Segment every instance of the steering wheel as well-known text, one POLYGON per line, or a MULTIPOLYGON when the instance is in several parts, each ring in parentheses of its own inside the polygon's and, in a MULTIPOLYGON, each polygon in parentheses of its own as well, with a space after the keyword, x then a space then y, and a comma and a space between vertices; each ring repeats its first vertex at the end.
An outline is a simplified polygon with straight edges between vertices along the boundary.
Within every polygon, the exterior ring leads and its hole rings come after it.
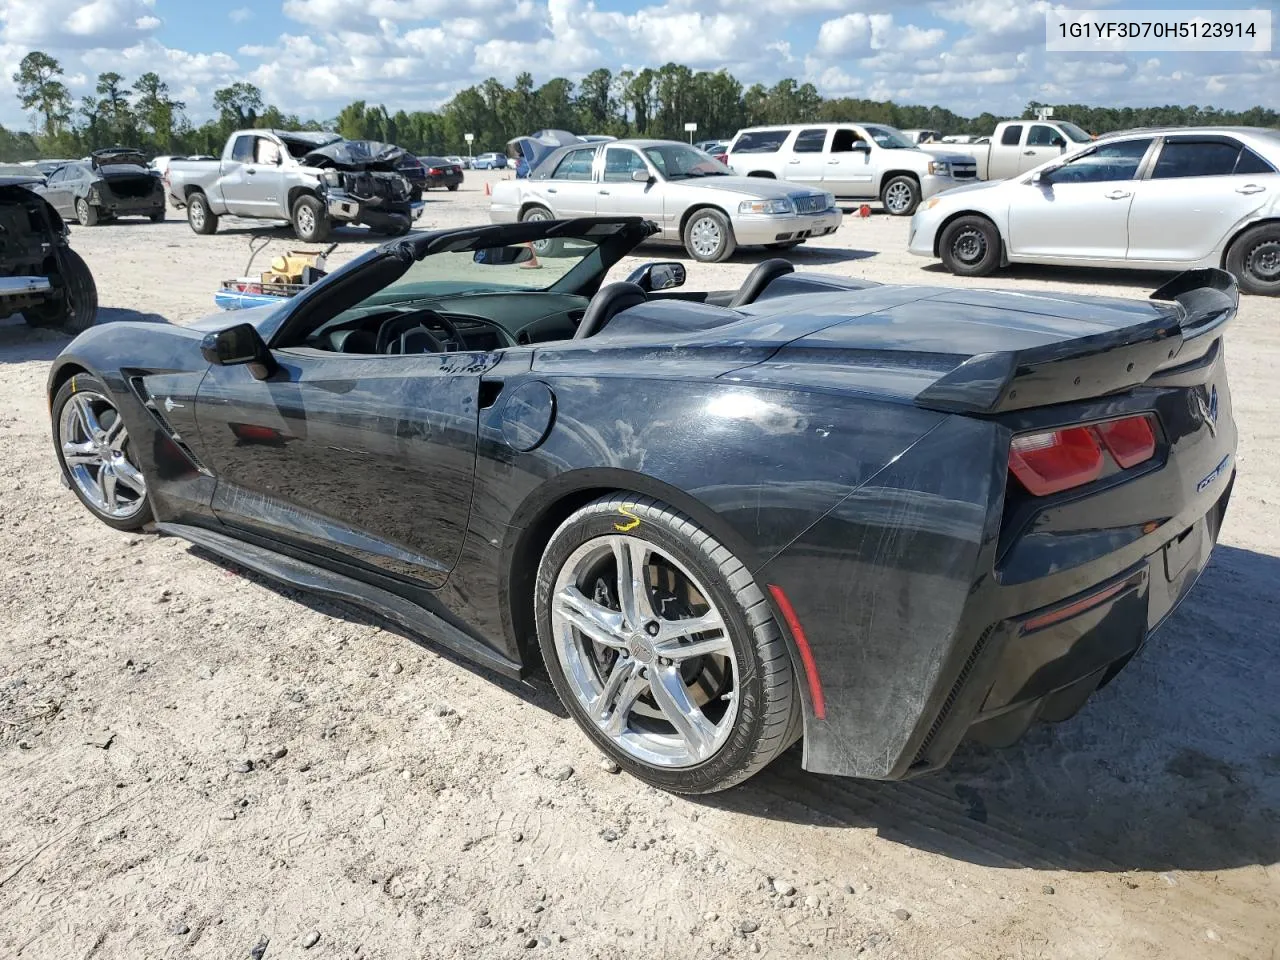
POLYGON ((410 333, 417 334, 430 349, 421 352, 446 353, 446 345, 427 328, 427 323, 443 327, 457 349, 464 348, 464 342, 455 324, 446 317, 431 309, 422 309, 411 313, 398 315, 387 320, 379 327, 376 343, 376 352, 380 354, 392 352, 399 353, 403 351, 405 337, 410 333), (394 352, 390 349, 393 344, 398 348, 394 352))

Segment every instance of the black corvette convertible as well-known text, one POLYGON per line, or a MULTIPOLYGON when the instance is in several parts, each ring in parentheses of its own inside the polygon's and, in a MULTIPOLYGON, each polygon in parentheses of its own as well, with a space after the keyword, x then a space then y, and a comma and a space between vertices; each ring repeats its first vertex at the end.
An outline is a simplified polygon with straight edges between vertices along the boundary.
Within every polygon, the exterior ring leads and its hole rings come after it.
POLYGON ((965 735, 1011 743, 1032 721, 1065 719, 1122 668, 1195 583, 1216 540, 1233 481, 1236 438, 1224 365, 1223 332, 1238 303, 1231 276, 1212 269, 1183 274, 1144 301, 933 287, 902 287, 796 272, 785 261, 765 261, 734 292, 687 293, 681 264, 647 264, 626 282, 602 285, 607 271, 657 228, 632 218, 524 223, 412 235, 369 252, 287 303, 187 327, 118 323, 84 332, 54 362, 48 386, 57 454, 68 485, 95 515, 118 530, 154 526, 265 575, 362 604, 505 676, 522 677, 541 659, 567 708, 593 741, 636 776, 671 791, 710 792, 743 781, 800 738, 808 770, 895 779, 939 768, 965 735))

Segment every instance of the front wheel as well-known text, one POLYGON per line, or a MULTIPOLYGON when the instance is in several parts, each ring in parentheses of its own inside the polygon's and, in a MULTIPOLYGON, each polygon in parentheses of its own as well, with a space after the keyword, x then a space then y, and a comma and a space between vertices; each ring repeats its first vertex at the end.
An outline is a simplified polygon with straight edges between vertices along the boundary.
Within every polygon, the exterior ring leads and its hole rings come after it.
POLYGON ((688 517, 651 498, 614 495, 595 501, 572 515, 552 536, 539 566, 535 597, 538 635, 544 661, 560 699, 591 740, 633 775, 660 789, 689 794, 711 793, 736 785, 760 771, 798 737, 800 726, 800 705, 789 653, 768 602, 743 564, 688 517))
POLYGON ((129 434, 105 384, 86 374, 78 374, 62 385, 54 397, 52 408, 57 458, 64 475, 78 498, 100 520, 118 530, 137 530, 152 519, 145 479, 135 457, 129 434))
POLYGON ((1001 245, 999 234, 992 222, 980 216, 964 216, 950 223, 944 230, 939 242, 939 255, 945 267, 955 275, 976 277, 985 276, 996 270, 1000 263, 1001 245))
POLYGON ((292 220, 296 236, 302 241, 308 243, 322 242, 329 235, 330 225, 325 212, 324 206, 318 198, 308 195, 303 195, 295 202, 292 212, 292 220))
POLYGON ((689 255, 699 262, 710 263, 720 262, 732 256, 737 244, 730 221, 721 211, 710 208, 695 210, 686 223, 683 235, 684 245, 689 255))
POLYGON ((881 202, 887 212, 894 216, 910 216, 914 213, 921 199, 919 185, 913 178, 905 176, 898 176, 891 179, 884 185, 881 195, 881 202))
POLYGON ((1226 259, 1225 268, 1235 276, 1240 289, 1244 292, 1255 295, 1280 295, 1280 225, 1268 223, 1247 230, 1232 244, 1226 259))

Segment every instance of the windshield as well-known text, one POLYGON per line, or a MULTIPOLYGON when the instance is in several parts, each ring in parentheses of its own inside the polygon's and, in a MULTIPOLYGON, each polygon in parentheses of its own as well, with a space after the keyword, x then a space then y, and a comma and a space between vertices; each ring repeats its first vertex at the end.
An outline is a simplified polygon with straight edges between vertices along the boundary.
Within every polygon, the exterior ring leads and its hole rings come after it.
POLYGON ((727 167, 703 151, 686 144, 672 143, 646 147, 643 152, 649 160, 666 180, 671 181, 694 178, 732 175, 732 171, 727 167))
POLYGON ((438 298, 490 293, 544 291, 553 286, 574 269, 588 262, 598 267, 600 260, 599 244, 593 239, 564 238, 555 240, 474 250, 445 251, 429 255, 411 264, 403 275, 336 317, 326 327, 360 316, 371 309, 415 305, 438 298))
POLYGON ((901 132, 891 127, 872 125, 867 125, 864 129, 880 148, 887 149, 915 149, 916 145, 901 132))
POLYGON ((1065 122, 1060 122, 1058 125, 1063 133, 1074 142, 1079 143, 1091 142, 1093 138, 1085 131, 1073 123, 1065 122))

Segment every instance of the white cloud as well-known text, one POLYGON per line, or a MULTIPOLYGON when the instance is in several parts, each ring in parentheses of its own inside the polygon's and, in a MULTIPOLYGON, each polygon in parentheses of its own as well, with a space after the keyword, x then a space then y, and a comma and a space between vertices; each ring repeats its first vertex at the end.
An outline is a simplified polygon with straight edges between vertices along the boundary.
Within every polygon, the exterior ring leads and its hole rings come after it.
MULTIPOLYGON (((1239 108, 1252 105, 1280 81, 1280 58, 1251 54, 1071 55, 1045 53, 1043 15, 1051 0, 775 0, 769 5, 729 0, 521 0, 273 0, 264 7, 249 5, 226 9, 229 23, 254 25, 254 40, 237 50, 198 53, 175 48, 165 32, 177 9, 200 0, 0 0, 0 70, 7 77, 27 51, 40 48, 60 59, 74 97, 89 93, 97 73, 113 69, 131 79, 152 68, 160 73, 198 121, 209 115, 212 90, 241 79, 260 85, 268 102, 305 116, 328 117, 353 98, 406 110, 436 107, 459 90, 493 75, 505 83, 527 70, 538 85, 558 75, 576 80, 592 69, 657 68, 672 61, 700 70, 729 69, 743 84, 771 84, 786 76, 814 83, 822 93, 942 105, 964 114, 1019 112, 1029 99, 1116 104, 1197 103, 1239 108)), ((0 121, 12 126, 19 115, 15 97, 0 97, 0 121)), ((1070 0, 1070 6, 1124 6, 1132 0, 1070 0)), ((226 19, 208 33, 231 32, 226 19)))
POLYGON ((31 48, 51 47, 81 49, 107 45, 122 46, 138 40, 159 28, 163 22, 154 15, 154 0, 5 0, 0 6, 0 37, 4 43, 31 48))

